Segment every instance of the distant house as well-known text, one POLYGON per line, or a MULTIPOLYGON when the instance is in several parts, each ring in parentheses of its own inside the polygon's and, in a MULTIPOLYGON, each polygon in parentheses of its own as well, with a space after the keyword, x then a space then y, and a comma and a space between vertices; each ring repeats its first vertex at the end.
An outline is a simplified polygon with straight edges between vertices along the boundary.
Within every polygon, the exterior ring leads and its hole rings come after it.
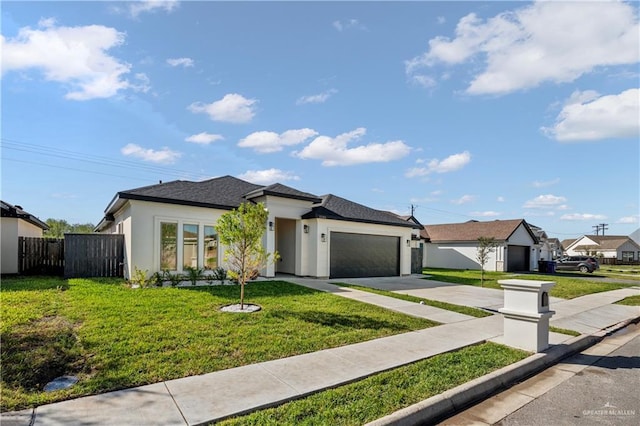
POLYGON ((529 224, 529 226, 533 233, 539 241, 538 246, 538 258, 541 260, 553 260, 563 255, 563 253, 560 241, 556 238, 549 238, 545 231, 541 228, 535 225, 529 224))
POLYGON ((457 269, 480 269, 480 265, 476 258, 478 246, 478 241, 480 237, 494 238, 498 244, 496 249, 485 266, 486 271, 529 271, 537 268, 538 254, 537 246, 538 240, 524 219, 514 219, 516 220, 472 221, 461 223, 430 225, 425 225, 422 235, 426 242, 426 267, 457 269))
POLYGON ((265 186, 254 184, 228 175, 200 182, 176 181, 118 192, 106 208, 105 215, 96 228, 96 232, 125 234, 125 276, 129 277, 135 267, 150 273, 165 270, 181 273, 189 266, 210 270, 219 266, 226 267, 222 261, 225 248, 219 245, 215 225, 221 215, 245 202, 263 202, 269 213, 263 243, 268 252, 278 251, 281 259, 274 265, 268 265, 260 274, 272 278, 276 273, 315 277, 351 277, 407 275, 411 273, 411 251, 412 231, 417 225, 388 212, 377 210, 334 195, 317 196, 280 184, 265 186))
POLYGON ((640 245, 628 236, 611 236, 586 235, 575 240, 565 248, 565 253, 570 256, 581 255, 587 255, 600 256, 606 259, 615 259, 624 262, 634 262, 640 260, 640 245))
POLYGON ((1 250, 0 254, 1 262, 1 274, 15 274, 19 272, 18 267, 18 237, 42 237, 44 231, 49 229, 47 225, 39 219, 31 214, 23 210, 21 206, 17 205, 13 205, 0 200, 0 228, 1 250))

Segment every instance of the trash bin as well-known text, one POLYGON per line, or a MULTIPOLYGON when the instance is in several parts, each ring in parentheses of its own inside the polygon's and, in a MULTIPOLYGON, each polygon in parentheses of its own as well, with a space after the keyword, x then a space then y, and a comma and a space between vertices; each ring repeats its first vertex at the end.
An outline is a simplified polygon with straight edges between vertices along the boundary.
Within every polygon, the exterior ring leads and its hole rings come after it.
POLYGON ((547 262, 547 272, 550 273, 555 274, 556 272, 556 262, 554 261, 551 261, 547 262))
POLYGON ((548 262, 543 260, 539 260, 538 263, 538 271, 541 273, 546 273, 548 269, 547 266, 548 262))

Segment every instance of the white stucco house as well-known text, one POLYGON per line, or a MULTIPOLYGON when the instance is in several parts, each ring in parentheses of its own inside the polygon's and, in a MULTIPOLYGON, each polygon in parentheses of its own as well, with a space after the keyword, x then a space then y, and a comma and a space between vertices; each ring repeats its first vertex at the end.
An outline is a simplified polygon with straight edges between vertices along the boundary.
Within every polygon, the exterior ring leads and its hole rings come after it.
POLYGON ((538 240, 524 219, 513 220, 475 221, 460 223, 425 225, 421 236, 425 242, 425 267, 455 269, 481 269, 481 264, 477 261, 478 237, 494 238, 498 244, 496 250, 491 254, 485 267, 485 271, 528 271, 536 269, 539 258, 538 240))
POLYGON ((16 274, 19 272, 18 257, 18 241, 19 237, 42 237, 44 231, 50 229, 47 225, 39 219, 31 214, 23 210, 21 206, 17 205, 13 205, 0 200, 0 235, 1 245, 0 249, 1 267, 1 274, 16 274))
POLYGON ((135 267, 150 273, 165 270, 181 273, 189 266, 212 270, 219 266, 223 267, 224 248, 218 242, 215 227, 217 219, 224 213, 237 207, 244 202, 264 203, 269 213, 263 243, 268 252, 278 251, 280 260, 261 271, 261 275, 272 278, 277 274, 292 274, 298 276, 343 278, 351 277, 408 275, 411 270, 411 248, 412 230, 416 225, 388 212, 373 209, 334 195, 317 196, 280 184, 265 186, 255 184, 230 176, 226 176, 198 182, 180 180, 118 192, 106 208, 104 217, 96 227, 95 232, 125 234, 125 277, 129 277, 135 267))
POLYGON ((570 256, 581 255, 587 255, 600 256, 606 259, 616 259, 625 262, 634 262, 640 260, 640 245, 628 236, 619 236, 609 235, 605 236, 591 235, 585 235, 570 242, 565 249, 565 253, 570 256))

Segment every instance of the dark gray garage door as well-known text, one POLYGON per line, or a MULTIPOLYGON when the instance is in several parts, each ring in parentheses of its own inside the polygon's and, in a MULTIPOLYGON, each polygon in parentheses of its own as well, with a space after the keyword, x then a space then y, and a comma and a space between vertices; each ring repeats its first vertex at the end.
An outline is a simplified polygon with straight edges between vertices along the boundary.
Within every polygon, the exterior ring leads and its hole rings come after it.
POLYGON ((522 246, 508 245, 508 251, 507 270, 511 272, 520 271, 529 271, 529 255, 530 247, 526 246, 522 246))
POLYGON ((400 276, 400 237, 331 232, 330 237, 330 278, 339 278, 372 277, 381 276, 400 276))

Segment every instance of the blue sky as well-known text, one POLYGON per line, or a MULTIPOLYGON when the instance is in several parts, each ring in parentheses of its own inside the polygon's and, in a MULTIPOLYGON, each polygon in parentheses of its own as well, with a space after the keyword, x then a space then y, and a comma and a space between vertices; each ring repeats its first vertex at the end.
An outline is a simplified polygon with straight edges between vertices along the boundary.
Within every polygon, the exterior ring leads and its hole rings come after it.
POLYGON ((200 180, 228 174, 260 184, 278 182, 319 195, 332 193, 372 207, 407 214, 415 205, 415 215, 423 224, 522 218, 545 229, 550 236, 564 239, 592 233, 594 224, 608 223, 607 235, 627 235, 639 227, 639 85, 640 39, 638 3, 620 2, 176 2, 50 2, 2 2, 2 199, 41 217, 64 219, 72 223, 97 223, 115 192, 174 179, 200 180))

